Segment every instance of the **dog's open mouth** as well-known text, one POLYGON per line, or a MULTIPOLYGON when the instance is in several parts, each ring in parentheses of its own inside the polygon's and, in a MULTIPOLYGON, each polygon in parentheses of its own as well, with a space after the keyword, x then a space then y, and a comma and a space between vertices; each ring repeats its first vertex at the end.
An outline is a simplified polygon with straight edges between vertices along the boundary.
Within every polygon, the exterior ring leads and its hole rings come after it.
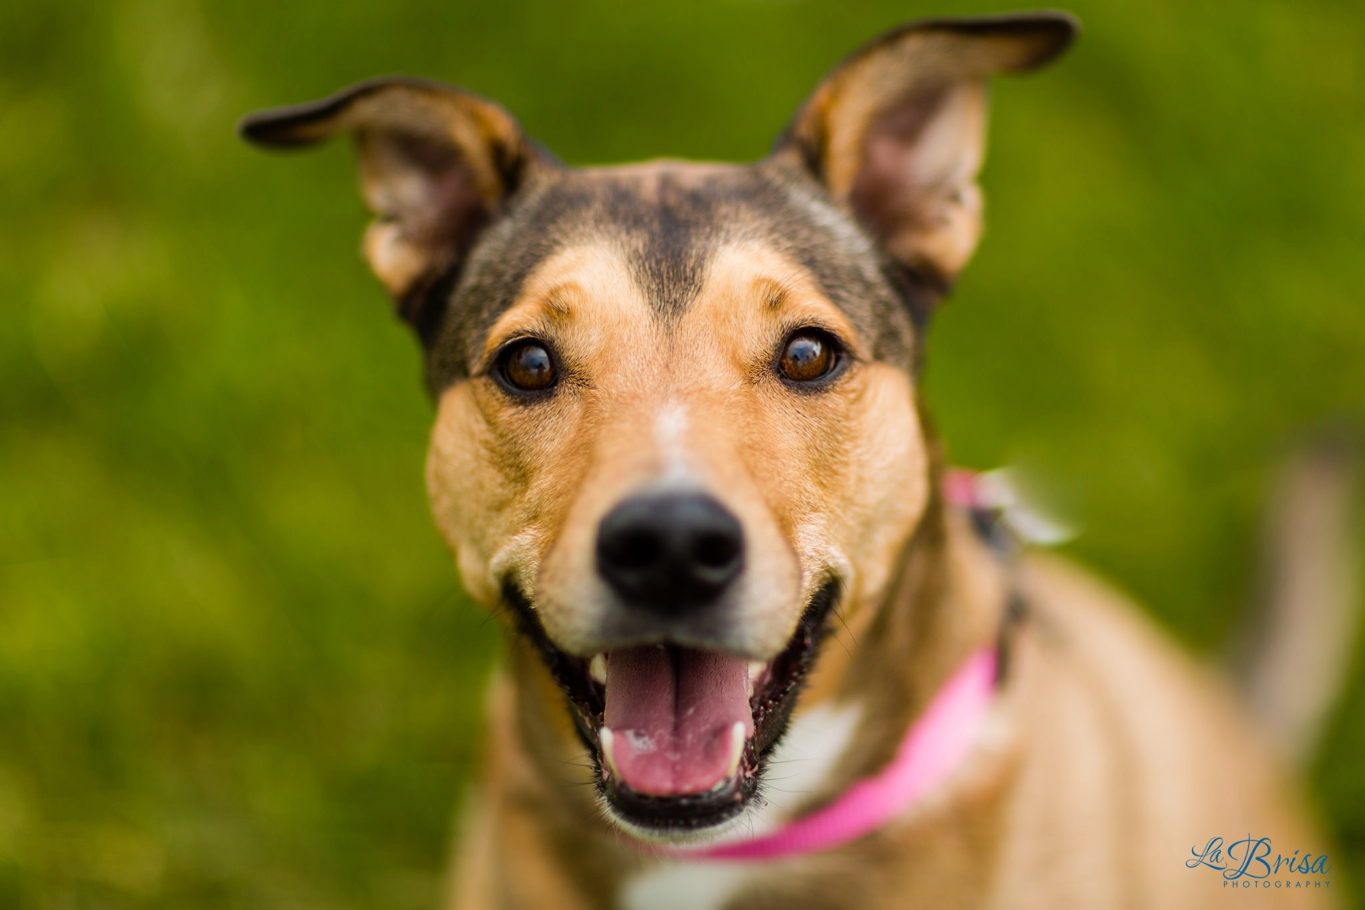
POLYGON ((652 644, 615 649, 586 660, 562 652, 548 638, 525 598, 513 590, 507 598, 519 617, 523 633, 536 644, 555 679, 567 695, 580 735, 595 758, 599 789, 615 818, 639 836, 670 840, 711 829, 738 815, 756 794, 763 761, 783 731, 838 596, 838 585, 831 582, 822 587, 811 601, 786 648, 769 662, 751 661, 725 653, 670 644, 652 644))

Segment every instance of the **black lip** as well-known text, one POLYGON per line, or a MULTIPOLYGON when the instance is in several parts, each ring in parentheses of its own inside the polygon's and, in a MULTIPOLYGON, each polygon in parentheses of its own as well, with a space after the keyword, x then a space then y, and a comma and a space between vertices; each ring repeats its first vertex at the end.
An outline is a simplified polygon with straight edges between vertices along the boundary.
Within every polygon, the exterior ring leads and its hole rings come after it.
POLYGON ((637 829, 643 829, 665 834, 671 831, 689 831, 707 829, 729 820, 739 814, 757 793, 759 778, 756 770, 750 771, 746 754, 738 778, 719 791, 703 794, 669 797, 657 797, 639 793, 614 781, 603 782, 599 776, 599 791, 621 819, 637 829))
POLYGON ((516 621, 517 630, 536 647, 551 674, 566 695, 579 737, 593 759, 599 793, 621 820, 636 828, 665 835, 674 831, 684 832, 709 828, 724 823, 743 811, 758 796, 766 760, 781 739, 828 626, 828 618, 839 601, 840 585, 833 578, 823 584, 809 602, 787 647, 771 662, 767 681, 751 701, 756 731, 745 746, 736 780, 711 793, 662 798, 639 793, 615 780, 603 780, 597 739, 605 708, 605 690, 590 677, 587 660, 569 655, 551 642, 524 592, 514 584, 504 586, 503 596, 516 621))

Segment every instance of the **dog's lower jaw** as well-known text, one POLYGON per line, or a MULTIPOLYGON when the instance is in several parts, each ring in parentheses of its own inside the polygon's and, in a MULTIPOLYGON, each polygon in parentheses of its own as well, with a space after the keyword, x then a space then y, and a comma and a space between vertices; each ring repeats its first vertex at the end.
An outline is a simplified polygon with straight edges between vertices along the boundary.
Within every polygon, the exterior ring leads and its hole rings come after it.
POLYGON ((630 839, 638 842, 643 850, 647 852, 653 848, 700 847, 725 838, 745 826, 755 807, 750 801, 737 802, 735 810, 718 821, 699 828, 674 827, 660 828, 636 824, 619 812, 617 806, 606 796, 604 791, 599 790, 598 801, 599 810, 612 826, 630 839))

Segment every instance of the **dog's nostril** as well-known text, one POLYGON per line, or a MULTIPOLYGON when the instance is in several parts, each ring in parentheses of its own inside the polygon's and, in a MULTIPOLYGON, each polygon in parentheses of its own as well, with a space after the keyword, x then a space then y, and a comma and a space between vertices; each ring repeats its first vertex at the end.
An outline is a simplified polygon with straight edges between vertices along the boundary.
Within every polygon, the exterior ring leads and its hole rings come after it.
POLYGON ((634 497, 623 502, 604 518, 598 531, 597 562, 598 572, 623 600, 635 606, 672 612, 705 606, 716 601, 743 568, 744 542, 743 531, 736 517, 710 496, 692 493, 634 497))
POLYGON ((635 534, 628 537, 615 549, 614 560, 624 568, 638 569, 647 567, 658 559, 662 553, 662 544, 658 538, 649 534, 635 534))
POLYGON ((716 569, 728 568, 740 553, 740 542, 734 538, 723 534, 712 533, 700 536, 696 541, 693 548, 693 556, 696 561, 707 568, 716 569))

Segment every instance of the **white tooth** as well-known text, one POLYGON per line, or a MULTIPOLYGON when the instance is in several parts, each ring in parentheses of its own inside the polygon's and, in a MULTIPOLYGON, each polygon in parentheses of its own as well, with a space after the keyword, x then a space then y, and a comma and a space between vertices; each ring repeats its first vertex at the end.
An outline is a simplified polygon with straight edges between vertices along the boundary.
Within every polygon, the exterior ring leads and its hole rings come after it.
POLYGON ((754 683, 767 667, 767 661, 753 660, 748 663, 748 672, 750 683, 754 683))
POLYGON ((604 727, 599 732, 599 737, 604 767, 604 778, 618 774, 615 766, 614 755, 614 735, 611 729, 604 727))
POLYGON ((741 721, 735 721, 730 730, 730 756, 727 768, 726 778, 733 777, 738 769, 746 739, 745 724, 741 721))
POLYGON ((605 686, 607 683, 607 661, 605 653, 598 653, 590 660, 589 670, 591 678, 599 684, 605 686))

